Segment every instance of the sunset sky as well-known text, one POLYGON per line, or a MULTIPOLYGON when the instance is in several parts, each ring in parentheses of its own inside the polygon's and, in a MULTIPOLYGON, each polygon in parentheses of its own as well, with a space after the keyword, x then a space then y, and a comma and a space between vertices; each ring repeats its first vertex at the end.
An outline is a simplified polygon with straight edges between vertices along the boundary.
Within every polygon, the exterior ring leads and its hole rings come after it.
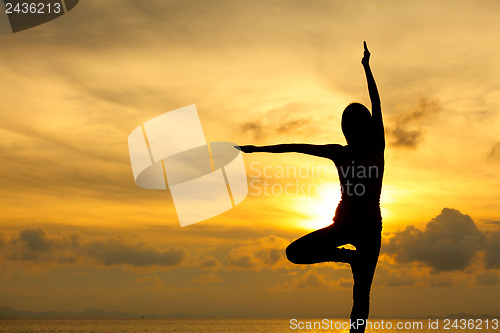
POLYGON ((385 237, 373 287, 371 314, 375 316, 427 316, 461 312, 500 315, 500 58, 500 2, 494 1, 279 1, 178 1, 82 0, 71 12, 49 23, 15 34, 8 32, 4 13, 0 17, 0 204, 0 305, 31 311, 79 311, 92 306, 142 315, 161 314, 230 317, 300 317, 347 316, 351 308, 352 280, 349 265, 328 263, 302 267, 287 262, 283 248, 300 236, 330 223, 340 195, 336 170, 330 160, 296 154, 244 154, 250 188, 248 197, 233 209, 214 218, 181 229, 169 191, 143 190, 134 184, 126 140, 131 131, 145 121, 170 110, 195 103, 207 140, 259 145, 293 142, 346 144, 339 125, 343 108, 354 101, 370 106, 361 59, 365 39, 372 54, 371 65, 380 92, 386 130, 386 167, 381 202, 385 237), (292 183, 292 193, 268 193, 292 183), (279 173, 283 170, 303 170, 299 176, 279 173))

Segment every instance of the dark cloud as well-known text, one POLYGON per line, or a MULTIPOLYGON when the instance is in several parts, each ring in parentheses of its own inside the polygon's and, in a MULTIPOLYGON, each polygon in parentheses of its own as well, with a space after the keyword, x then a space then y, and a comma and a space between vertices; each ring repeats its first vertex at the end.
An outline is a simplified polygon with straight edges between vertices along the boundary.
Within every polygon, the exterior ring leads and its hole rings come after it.
POLYGON ((173 249, 161 250, 145 244, 128 244, 119 240, 109 240, 105 242, 90 242, 82 246, 82 253, 89 257, 94 259, 99 263, 109 266, 125 264, 138 267, 145 266, 173 266, 179 264, 187 253, 182 249, 173 249))
POLYGON ((398 125, 393 129, 389 129, 388 133, 393 137, 393 141, 391 142, 393 145, 401 147, 416 148, 420 140, 422 134, 420 130, 409 130, 402 127, 398 125))
POLYGON ((394 117, 394 121, 387 129, 387 133, 391 140, 390 143, 397 147, 416 148, 422 140, 423 130, 419 125, 422 120, 430 117, 438 113, 441 108, 440 102, 438 98, 433 99, 421 98, 416 106, 411 107, 409 110, 394 117))
POLYGON ((120 238, 116 238, 103 241, 89 241, 77 234, 73 234, 68 237, 48 237, 44 229, 27 229, 20 231, 18 237, 4 242, 3 254, 6 259, 12 261, 32 261, 57 264, 72 264, 90 261, 94 264, 109 266, 120 265, 129 265, 138 267, 149 266, 172 266, 177 265, 188 255, 184 249, 178 248, 161 249, 142 243, 129 242, 120 238))
POLYGON ((51 243, 42 229, 38 228, 39 229, 28 229, 21 231, 19 235, 19 239, 24 242, 29 249, 34 252, 46 252, 49 248, 51 243))
POLYGON ((19 232, 18 236, 4 241, 3 255, 7 260, 14 261, 27 261, 48 262, 61 264, 68 263, 75 263, 77 260, 73 241, 70 238, 64 237, 57 238, 48 236, 44 230, 40 228, 28 228, 19 232))
POLYGON ((500 221, 492 220, 484 220, 482 221, 486 224, 499 225, 500 225, 500 221))
POLYGON ((485 235, 478 229, 472 219, 467 215, 463 214, 457 210, 446 208, 442 210, 441 214, 434 218, 421 230, 411 225, 407 226, 405 230, 396 232, 384 247, 384 251, 389 254, 394 255, 397 262, 402 263, 417 262, 422 263, 430 267, 436 272, 445 271, 462 270, 471 264, 477 252, 484 248, 485 235))
POLYGON ((499 275, 493 272, 486 272, 476 276, 477 282, 479 285, 483 286, 487 286, 496 285, 500 283, 500 279, 499 275))
POLYGON ((498 143, 495 143, 488 154, 488 157, 493 160, 500 160, 500 142, 496 142, 498 143))
POLYGON ((244 123, 241 127, 242 132, 251 134, 253 138, 258 139, 264 137, 264 130, 260 120, 255 120, 257 121, 248 122, 244 123))
POLYGON ((302 117, 301 114, 305 112, 302 105, 300 103, 292 102, 271 110, 266 113, 257 120, 245 122, 240 128, 242 132, 250 134, 254 140, 262 139, 269 135, 293 133, 301 133, 307 130, 307 125, 311 124, 311 119, 302 117))
POLYGON ((486 252, 485 259, 485 264, 486 268, 500 268, 500 231, 490 232, 492 231, 486 233, 485 252, 486 252))

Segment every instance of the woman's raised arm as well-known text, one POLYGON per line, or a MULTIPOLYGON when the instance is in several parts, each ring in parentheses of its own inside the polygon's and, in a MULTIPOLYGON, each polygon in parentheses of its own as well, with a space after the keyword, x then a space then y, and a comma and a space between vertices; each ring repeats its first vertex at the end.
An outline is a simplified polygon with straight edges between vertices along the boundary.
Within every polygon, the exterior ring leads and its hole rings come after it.
POLYGON ((370 98, 372 106, 372 118, 374 122, 376 139, 379 140, 382 146, 385 147, 385 137, 380 98, 376 84, 369 63, 370 53, 368 50, 366 42, 364 42, 364 55, 361 61, 365 71, 369 93, 370 98))

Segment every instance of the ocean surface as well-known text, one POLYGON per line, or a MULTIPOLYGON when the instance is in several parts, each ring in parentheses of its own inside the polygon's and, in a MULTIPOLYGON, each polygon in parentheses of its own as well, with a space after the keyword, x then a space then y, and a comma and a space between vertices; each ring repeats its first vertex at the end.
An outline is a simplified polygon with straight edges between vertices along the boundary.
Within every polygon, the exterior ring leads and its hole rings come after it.
MULTIPOLYGON (((348 323, 343 319, 298 319, 294 321, 287 319, 115 319, 63 319, 59 320, 51 319, 0 319, 0 332, 4 333, 19 332, 28 332, 32 333, 39 332, 56 333, 61 332, 138 333, 177 332, 181 333, 200 332, 240 333, 289 332, 348 332, 348 323)), ((371 323, 372 327, 368 326, 366 332, 412 332, 417 333, 458 332, 462 333, 473 332, 500 332, 499 328, 493 322, 482 320, 456 322, 453 328, 453 320, 447 322, 442 320, 414 319, 372 319, 371 323)))

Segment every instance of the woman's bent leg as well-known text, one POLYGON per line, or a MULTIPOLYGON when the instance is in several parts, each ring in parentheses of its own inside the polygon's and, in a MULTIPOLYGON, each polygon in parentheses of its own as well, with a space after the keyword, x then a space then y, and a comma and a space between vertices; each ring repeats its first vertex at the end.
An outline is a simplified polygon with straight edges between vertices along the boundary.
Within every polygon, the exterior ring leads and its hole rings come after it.
POLYGON ((345 236, 343 231, 339 228, 332 225, 307 234, 296 240, 289 245, 286 250, 286 254, 289 261, 296 264, 309 264, 332 261, 343 262, 350 262, 353 254, 355 251, 344 249, 339 249, 336 247, 349 243, 345 236))

